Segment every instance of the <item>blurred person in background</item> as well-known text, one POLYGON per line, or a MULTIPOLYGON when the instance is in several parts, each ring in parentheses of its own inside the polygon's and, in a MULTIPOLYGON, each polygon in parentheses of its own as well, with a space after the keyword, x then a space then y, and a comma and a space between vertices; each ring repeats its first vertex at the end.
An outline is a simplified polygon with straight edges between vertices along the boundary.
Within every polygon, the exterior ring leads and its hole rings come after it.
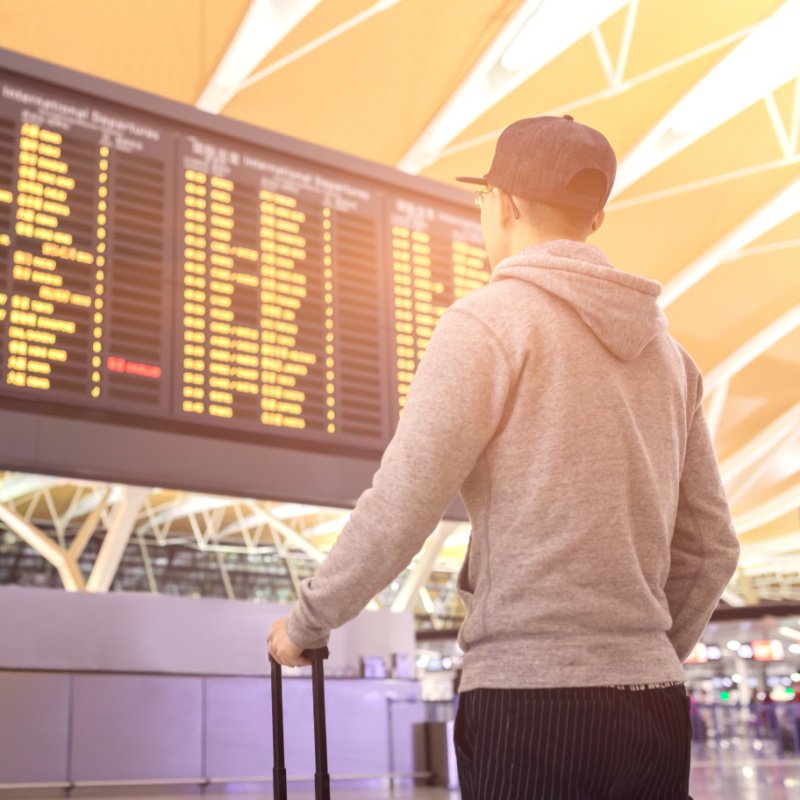
POLYGON ((409 564, 459 489, 470 517, 473 532, 458 584, 467 611, 458 642, 465 652, 455 736, 462 796, 467 800, 688 798, 692 727, 683 667, 736 567, 739 550, 702 407, 702 378, 695 363, 667 332, 658 283, 617 269, 586 239, 600 227, 617 168, 613 149, 601 133, 566 116, 520 119, 501 132, 489 172, 473 181, 492 273, 489 284, 453 304, 440 319, 413 381, 403 413, 370 489, 364 492, 327 560, 302 584, 293 613, 275 624, 269 638, 270 653, 285 666, 303 665, 302 649, 325 644, 330 631, 354 616, 409 564))

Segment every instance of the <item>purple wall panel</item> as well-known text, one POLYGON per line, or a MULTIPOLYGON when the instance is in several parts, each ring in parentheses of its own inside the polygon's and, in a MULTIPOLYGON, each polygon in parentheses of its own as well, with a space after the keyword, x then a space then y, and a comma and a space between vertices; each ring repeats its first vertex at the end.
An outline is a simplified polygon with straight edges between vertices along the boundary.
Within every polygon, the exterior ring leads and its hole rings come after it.
POLYGON ((42 782, 65 782, 67 778, 67 758, 69 687, 70 675, 62 674, 0 671, 0 783, 42 782))
POLYGON ((202 775, 202 679, 189 677, 83 674, 74 677, 73 780, 121 780, 198 777, 202 775))
POLYGON ((208 678, 206 691, 207 727, 207 775, 215 777, 269 777, 272 773, 272 744, 270 706, 270 685, 268 680, 259 678, 208 678))
MULTIPOLYGON (((222 779, 270 779, 272 771, 271 703, 269 678, 174 676, 86 673, 41 673, 0 670, 0 784, 33 782, 98 781, 211 778, 222 779), (67 766, 70 750, 69 682, 72 686, 71 769, 67 766)), ((425 718, 418 683, 408 681, 331 679, 326 682, 330 774, 335 776, 372 775, 413 771, 412 724, 425 718)), ((311 679, 286 676, 284 682, 284 707, 287 768, 293 778, 309 777, 315 772, 311 679)))
MULTIPOLYGON (((208 678, 207 683, 207 774, 213 777, 272 776, 271 699, 268 679, 208 678)), ((334 775, 386 774, 390 768, 388 697, 419 700, 419 685, 413 682, 352 680, 328 680, 326 684, 326 704, 328 727, 329 771, 334 775)), ((286 760, 288 773, 293 777, 309 776, 315 773, 311 681, 304 678, 285 678, 283 683, 286 760)), ((392 706, 393 728, 394 770, 409 771, 413 768, 411 724, 424 718, 424 708, 419 704, 392 706)))

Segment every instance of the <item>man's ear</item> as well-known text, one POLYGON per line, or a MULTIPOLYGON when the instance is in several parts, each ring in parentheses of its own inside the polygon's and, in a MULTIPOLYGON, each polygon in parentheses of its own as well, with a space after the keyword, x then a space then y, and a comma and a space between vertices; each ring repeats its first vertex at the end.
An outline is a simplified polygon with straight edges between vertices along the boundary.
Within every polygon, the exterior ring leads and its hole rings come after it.
POLYGON ((591 232, 594 233, 600 228, 604 221, 605 217, 605 209, 602 209, 597 213, 592 221, 591 226, 591 232))
POLYGON ((499 211, 500 215, 500 223, 503 228, 506 228, 511 225, 515 218, 511 197, 505 192, 499 189, 497 192, 500 203, 499 211))

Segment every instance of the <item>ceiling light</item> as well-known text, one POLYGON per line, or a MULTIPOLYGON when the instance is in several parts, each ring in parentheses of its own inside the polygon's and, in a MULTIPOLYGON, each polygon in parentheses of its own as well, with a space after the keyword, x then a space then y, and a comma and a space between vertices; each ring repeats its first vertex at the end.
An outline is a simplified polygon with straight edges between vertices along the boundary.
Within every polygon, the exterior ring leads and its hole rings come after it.
POLYGON ((435 614, 435 606, 429 592, 423 588, 419 592, 419 596, 424 609, 429 615, 435 614))
POLYGON ((760 24, 681 99, 620 162, 612 197, 616 197, 648 173, 732 117, 798 76, 800 72, 800 49, 796 45, 796 33, 800 26, 800 0, 789 0, 774 14, 760 24))
POLYGON ((477 59, 460 85, 451 95, 417 140, 396 165, 408 173, 418 173, 438 158, 444 148, 475 120, 553 60, 589 33, 618 10, 629 4, 629 0, 524 0, 477 59))
POLYGON ((319 4, 320 0, 295 0, 291 3, 276 3, 269 0, 251 0, 245 16, 208 84, 196 104, 198 108, 217 114, 237 92, 242 82, 290 31, 319 4))
POLYGON ((738 652, 739 657, 746 659, 753 659, 753 649, 750 644, 744 642, 739 649, 738 652))
POLYGON ((586 35, 620 9, 629 4, 630 0, 594 0, 591 4, 581 0, 541 0, 531 12, 530 17, 502 55, 500 63, 503 69, 513 72, 528 68, 534 62, 539 65, 544 65, 586 35))
POLYGON ((797 179, 733 229, 702 255, 683 270, 665 286, 659 298, 659 305, 663 308, 671 304, 724 262, 735 256, 748 245, 767 232, 773 229, 800 211, 800 179, 797 179))
POLYGON ((703 78, 676 106, 669 117, 673 132, 683 135, 715 126, 719 120, 729 119, 800 74, 800 49, 797 45, 797 33, 800 28, 800 0, 789 0, 761 24, 738 46, 703 78))
POLYGON ((727 643, 726 647, 733 652, 737 652, 741 646, 741 643, 737 640, 732 640, 727 643))

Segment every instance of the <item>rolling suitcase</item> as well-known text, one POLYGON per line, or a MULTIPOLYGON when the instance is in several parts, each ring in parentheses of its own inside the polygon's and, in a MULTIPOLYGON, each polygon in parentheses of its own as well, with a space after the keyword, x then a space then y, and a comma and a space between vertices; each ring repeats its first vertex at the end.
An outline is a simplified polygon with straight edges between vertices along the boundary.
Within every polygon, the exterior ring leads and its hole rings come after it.
MULTIPOLYGON (((319 800, 330 800, 330 783, 327 762, 327 753, 323 662, 329 655, 328 647, 304 651, 303 655, 312 663, 312 683, 316 764, 315 783, 315 797, 319 800)), ((270 655, 272 702, 273 749, 274 762, 273 769, 273 795, 276 800, 287 800, 287 780, 285 764, 281 666, 270 655)))

